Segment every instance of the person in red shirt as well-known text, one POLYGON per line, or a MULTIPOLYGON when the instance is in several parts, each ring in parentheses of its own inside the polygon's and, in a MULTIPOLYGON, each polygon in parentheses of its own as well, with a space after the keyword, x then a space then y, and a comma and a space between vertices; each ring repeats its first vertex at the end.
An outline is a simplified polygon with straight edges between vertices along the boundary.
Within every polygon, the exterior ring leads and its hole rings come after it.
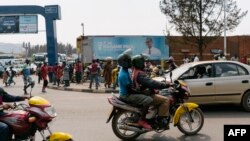
POLYGON ((247 56, 245 56, 241 58, 241 62, 245 64, 247 64, 247 56))
POLYGON ((82 66, 81 61, 78 60, 76 64, 75 65, 75 69, 74 67, 75 71, 76 79, 76 83, 79 84, 81 83, 82 75, 82 66))
POLYGON ((55 74, 57 85, 58 88, 60 85, 61 78, 63 75, 63 68, 59 63, 55 71, 55 74))
POLYGON ((41 74, 43 81, 43 85, 42 92, 45 93, 46 92, 46 88, 48 84, 48 77, 47 79, 48 71, 47 64, 45 61, 41 68, 41 74))
POLYGON ((54 71, 53 73, 53 68, 52 64, 49 64, 47 67, 48 71, 49 83, 52 83, 53 81, 53 75, 54 71))

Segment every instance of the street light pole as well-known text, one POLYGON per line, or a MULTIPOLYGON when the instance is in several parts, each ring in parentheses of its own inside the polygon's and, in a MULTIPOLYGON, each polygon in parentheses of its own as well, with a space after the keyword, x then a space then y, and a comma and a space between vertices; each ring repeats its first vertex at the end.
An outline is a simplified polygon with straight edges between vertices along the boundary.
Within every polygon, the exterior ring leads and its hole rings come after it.
POLYGON ((225 57, 227 53, 227 48, 226 35, 227 25, 227 21, 226 10, 227 0, 224 0, 223 4, 224 8, 224 53, 225 57))
POLYGON ((82 29, 82 34, 84 37, 84 23, 81 23, 82 29))
POLYGON ((81 52, 81 61, 84 65, 84 57, 83 53, 84 49, 84 23, 81 23, 82 29, 82 39, 81 52))

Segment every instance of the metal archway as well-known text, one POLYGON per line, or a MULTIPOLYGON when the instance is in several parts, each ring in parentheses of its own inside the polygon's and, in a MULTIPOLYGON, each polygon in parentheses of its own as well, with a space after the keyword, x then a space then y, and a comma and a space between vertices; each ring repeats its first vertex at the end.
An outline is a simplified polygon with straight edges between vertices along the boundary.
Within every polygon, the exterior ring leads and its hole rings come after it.
POLYGON ((23 5, 21 6, 0 6, 0 14, 14 14, 18 15, 23 14, 23 15, 28 14, 38 14, 42 15, 45 19, 46 25, 46 36, 47 44, 48 62, 50 64, 55 64, 57 61, 58 63, 57 52, 58 54, 57 41, 56 28, 56 24, 55 20, 60 20, 61 18, 61 13, 60 6, 58 5, 49 5, 44 7, 33 5, 23 5))

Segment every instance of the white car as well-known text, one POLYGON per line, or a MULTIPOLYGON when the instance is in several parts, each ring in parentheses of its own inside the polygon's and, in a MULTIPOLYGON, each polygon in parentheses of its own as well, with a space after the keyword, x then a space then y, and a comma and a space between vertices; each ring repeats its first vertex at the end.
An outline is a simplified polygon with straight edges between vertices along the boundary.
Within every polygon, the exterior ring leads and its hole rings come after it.
MULTIPOLYGON (((184 64, 172 71, 172 81, 177 80, 184 80, 188 85, 190 89, 191 93, 189 100, 200 104, 205 103, 233 103, 240 104, 245 110, 250 112, 250 66, 236 61, 198 61, 200 62, 195 62, 184 64)), ((171 81, 170 72, 165 75, 165 79, 162 77, 157 77, 153 79, 161 81, 167 80, 165 81, 171 81)))

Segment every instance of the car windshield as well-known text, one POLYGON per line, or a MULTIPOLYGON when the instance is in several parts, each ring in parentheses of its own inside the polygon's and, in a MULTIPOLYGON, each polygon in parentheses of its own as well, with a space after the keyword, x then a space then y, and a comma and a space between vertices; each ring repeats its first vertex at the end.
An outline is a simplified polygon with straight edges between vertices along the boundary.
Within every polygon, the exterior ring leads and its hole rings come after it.
MULTIPOLYGON (((172 79, 175 80, 176 79, 185 72, 191 67, 192 67, 192 64, 191 63, 188 63, 184 64, 178 67, 172 71, 172 79)), ((166 79, 170 80, 170 72, 169 72, 165 74, 166 79)))

